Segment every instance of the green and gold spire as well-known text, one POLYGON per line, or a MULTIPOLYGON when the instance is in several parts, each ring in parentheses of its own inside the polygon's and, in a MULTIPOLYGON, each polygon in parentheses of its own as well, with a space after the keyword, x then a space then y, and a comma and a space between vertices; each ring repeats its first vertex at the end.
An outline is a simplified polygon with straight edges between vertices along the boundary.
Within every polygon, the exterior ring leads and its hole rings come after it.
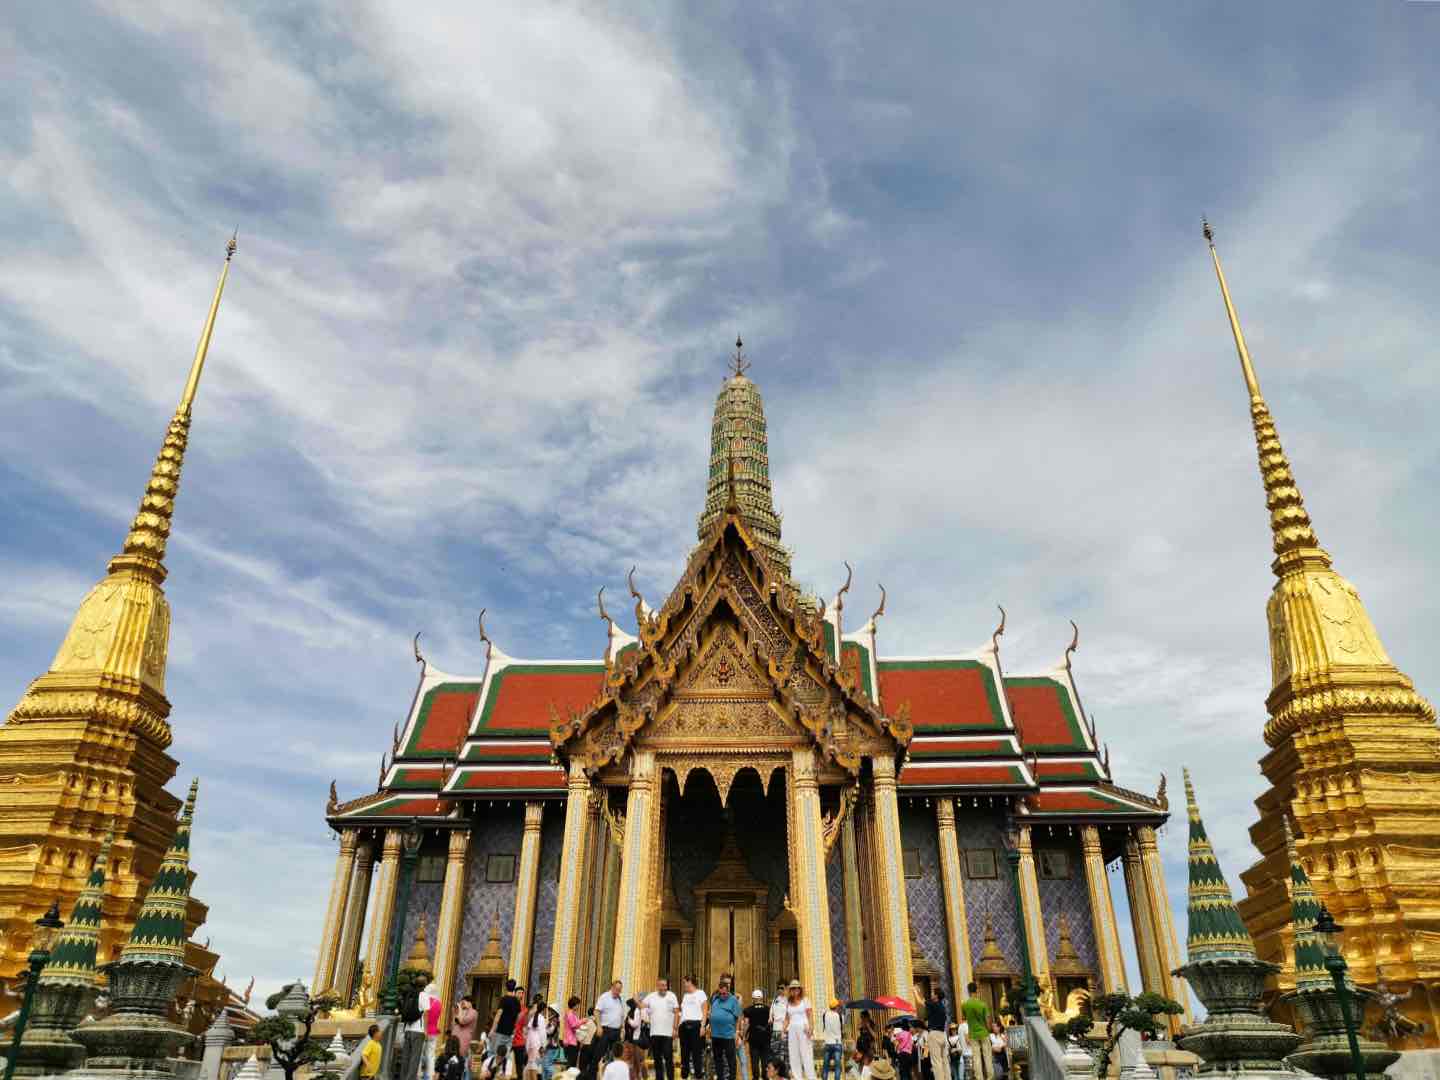
POLYGON ((745 375, 751 365, 743 352, 743 345, 738 336, 730 374, 717 398, 712 427, 712 444, 705 508, 698 521, 697 536, 703 541, 731 504, 732 492, 741 517, 757 539, 772 570, 781 578, 790 578, 790 553, 781 543, 781 519, 774 507, 769 471, 767 427, 761 395, 756 384, 745 375))
POLYGON ((1333 981, 1325 966, 1325 944, 1314 928, 1319 912, 1320 906, 1311 882, 1298 857, 1293 833, 1287 816, 1284 820, 1286 842, 1290 865, 1291 920, 1294 936, 1295 991, 1316 991, 1333 992, 1333 981))
POLYGON ((76 901, 67 923, 52 947, 50 957, 39 979, 39 985, 76 985, 88 987, 94 984, 104 901, 107 865, 114 834, 112 830, 103 839, 84 890, 76 901))
POLYGON ((1187 950, 1189 962, 1211 959, 1256 959, 1255 947, 1234 903, 1230 888, 1219 865, 1200 814, 1190 776, 1187 768, 1183 773, 1189 820, 1189 869, 1187 950))
POLYGON ((184 965, 186 937, 186 915, 191 877, 189 867, 191 829, 198 787, 198 778, 192 783, 169 848, 145 898, 129 939, 121 954, 121 962, 144 961, 184 965))

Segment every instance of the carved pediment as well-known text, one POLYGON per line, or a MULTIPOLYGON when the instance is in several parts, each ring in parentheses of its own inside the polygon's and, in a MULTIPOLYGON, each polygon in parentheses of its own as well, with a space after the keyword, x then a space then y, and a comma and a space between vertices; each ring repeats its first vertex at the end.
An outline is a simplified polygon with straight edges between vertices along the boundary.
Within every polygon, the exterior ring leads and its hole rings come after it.
POLYGON ((646 742, 682 741, 715 743, 729 745, 738 742, 773 742, 778 739, 789 741, 805 735, 804 731, 786 721, 765 700, 678 700, 642 736, 646 742))
POLYGON ((743 653, 741 645, 733 633, 722 629, 714 637, 698 661, 691 666, 680 679, 676 695, 682 697, 692 693, 707 695, 752 695, 769 697, 774 693, 772 684, 743 653))

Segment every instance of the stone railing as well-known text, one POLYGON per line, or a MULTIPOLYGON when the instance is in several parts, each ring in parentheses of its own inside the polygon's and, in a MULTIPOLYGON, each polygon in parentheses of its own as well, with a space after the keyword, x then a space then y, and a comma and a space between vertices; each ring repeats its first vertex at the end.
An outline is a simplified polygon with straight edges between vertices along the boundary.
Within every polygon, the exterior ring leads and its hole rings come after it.
POLYGON ((1043 1018, 1033 1017, 1027 1019, 1029 1080, 1092 1080, 1095 1076, 1095 1063, 1090 1054, 1081 1047, 1071 1042, 1062 1046, 1054 1036, 1049 1025, 1043 1018))

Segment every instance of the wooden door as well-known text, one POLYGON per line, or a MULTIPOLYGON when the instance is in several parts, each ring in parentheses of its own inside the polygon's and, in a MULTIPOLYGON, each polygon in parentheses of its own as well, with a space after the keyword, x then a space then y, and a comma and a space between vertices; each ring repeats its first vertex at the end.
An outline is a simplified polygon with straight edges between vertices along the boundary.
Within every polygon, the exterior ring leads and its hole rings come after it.
POLYGON ((755 986, 758 974, 755 964, 757 937, 754 901, 750 898, 721 899, 717 897, 711 899, 708 909, 707 955, 704 975, 706 992, 713 992, 721 976, 727 974, 732 977, 732 991, 755 986))

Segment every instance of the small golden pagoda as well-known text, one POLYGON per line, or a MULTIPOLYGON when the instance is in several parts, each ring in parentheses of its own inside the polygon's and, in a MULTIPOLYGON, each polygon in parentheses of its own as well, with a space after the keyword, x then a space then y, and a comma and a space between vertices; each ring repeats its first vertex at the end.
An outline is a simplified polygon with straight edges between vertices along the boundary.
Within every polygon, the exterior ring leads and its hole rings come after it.
POLYGON ((1355 982, 1406 996, 1400 1010, 1426 1025, 1426 1044, 1440 1045, 1440 737, 1434 708, 1389 658, 1354 587, 1336 571, 1317 537, 1260 388, 1208 224, 1204 228, 1247 388, 1272 531, 1276 584, 1267 605, 1273 687, 1265 703, 1270 717, 1263 734, 1270 749, 1259 764, 1271 787, 1256 802, 1261 818, 1249 831, 1262 858, 1242 876, 1248 895, 1237 905, 1263 959, 1283 966, 1274 989, 1294 988, 1289 862, 1285 838, 1286 815, 1295 821, 1299 858, 1322 901, 1346 929, 1343 948, 1355 982))
MULTIPOLYGON (((80 895, 108 833, 114 832, 100 921, 99 964, 117 957, 175 832, 180 800, 164 789, 178 765, 166 751, 172 739, 164 687, 171 612, 162 588, 167 572, 164 561, 194 403, 236 243, 232 237, 187 380, 121 552, 110 560, 107 574, 83 599, 48 671, 33 681, 0 728, 0 976, 7 984, 27 963, 34 920, 55 900, 66 918, 80 895)), ((201 974, 182 990, 192 1028, 203 1030, 209 1012, 228 1002, 228 991, 212 977, 217 955, 189 938, 204 920, 206 906, 192 897, 187 899, 185 962, 201 974)), ((0 1013, 10 1002, 0 990, 0 1013)))

